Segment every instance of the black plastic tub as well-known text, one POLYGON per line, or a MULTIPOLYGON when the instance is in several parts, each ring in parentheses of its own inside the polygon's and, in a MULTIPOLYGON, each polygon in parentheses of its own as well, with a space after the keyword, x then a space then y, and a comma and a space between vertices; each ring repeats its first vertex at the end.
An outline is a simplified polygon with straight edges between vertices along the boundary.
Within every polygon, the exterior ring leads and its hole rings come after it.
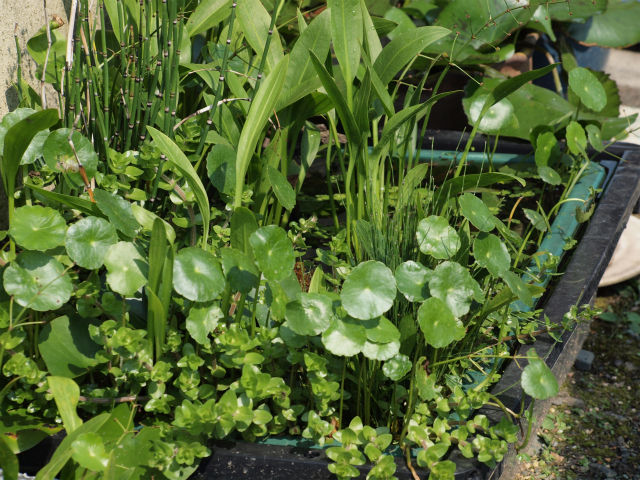
MULTIPOLYGON (((564 264, 564 273, 539 306, 553 323, 560 323, 572 306, 590 303, 594 297, 600 280, 610 260, 618 240, 640 197, 640 147, 628 144, 618 144, 609 148, 613 155, 601 154, 597 161, 607 169, 607 176, 594 213, 584 228, 578 244, 564 264)), ((336 478, 326 469, 329 462, 323 451, 301 442, 298 446, 253 444, 242 442, 220 442, 213 445, 213 455, 204 461, 193 477, 198 480, 260 478, 276 480, 289 480, 294 477, 315 480, 336 478)), ((519 346, 515 355, 523 356, 534 347, 541 358, 547 358, 547 363, 562 384, 571 368, 588 332, 589 325, 583 323, 563 336, 562 343, 556 343, 549 335, 540 335, 533 344, 519 346)), ((472 459, 465 459, 455 449, 449 458, 457 463, 455 479, 471 480, 512 478, 516 464, 514 447, 494 469, 472 459)), ((527 360, 507 363, 499 382, 490 389, 496 393, 506 391, 498 396, 508 409, 519 411, 524 394, 518 382, 527 360)), ((458 132, 438 132, 424 144, 436 150, 457 150, 462 135, 458 132)), ((550 405, 550 401, 537 401, 534 407, 534 432, 538 427, 550 405)), ((503 143, 500 152, 523 154, 531 152, 530 144, 503 143)), ((401 480, 414 478, 402 458, 396 458, 396 476, 401 480)), ((497 423, 503 414, 499 409, 485 408, 478 412, 486 415, 497 423)), ((483 139, 479 138, 474 144, 476 150, 484 149, 483 139)), ((365 478, 370 466, 360 466, 361 478, 365 478)), ((421 478, 428 478, 428 471, 417 471, 421 478)), ((529 399, 525 398, 525 407, 529 406, 529 399)))

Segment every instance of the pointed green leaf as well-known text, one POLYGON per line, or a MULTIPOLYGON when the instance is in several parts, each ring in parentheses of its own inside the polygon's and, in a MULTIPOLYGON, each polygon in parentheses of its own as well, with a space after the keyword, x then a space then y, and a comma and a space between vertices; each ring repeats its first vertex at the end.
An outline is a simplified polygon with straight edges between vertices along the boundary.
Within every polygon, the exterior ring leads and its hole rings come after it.
POLYGON ((230 6, 233 0, 202 0, 188 18, 186 26, 189 36, 194 36, 216 26, 230 14, 230 6))
POLYGON ((187 158, 177 145, 168 137, 163 133, 150 126, 147 127, 159 149, 165 154, 167 158, 177 169, 187 182, 194 194, 202 217, 203 229, 202 246, 206 245, 208 241, 210 217, 210 210, 208 198, 205 188, 199 176, 187 158))
POLYGON ((100 189, 95 189, 94 194, 98 207, 104 215, 106 215, 115 228, 128 237, 133 238, 140 227, 132 211, 130 202, 120 196, 100 189))
POLYGON ((329 0, 327 3, 331 13, 331 37, 335 54, 343 74, 346 83, 352 84, 360 62, 360 56, 361 46, 363 42, 363 20, 360 0, 329 0))
POLYGON ((269 165, 266 166, 268 180, 279 203, 288 211, 292 210, 296 202, 296 194, 285 176, 277 169, 269 165))
POLYGON ((246 173, 258 139, 263 129, 274 109, 283 86, 288 66, 289 56, 285 56, 272 70, 262 83, 251 105, 247 118, 242 129, 238 145, 235 176, 236 182, 235 190, 234 207, 238 209, 242 204, 242 193, 246 173))

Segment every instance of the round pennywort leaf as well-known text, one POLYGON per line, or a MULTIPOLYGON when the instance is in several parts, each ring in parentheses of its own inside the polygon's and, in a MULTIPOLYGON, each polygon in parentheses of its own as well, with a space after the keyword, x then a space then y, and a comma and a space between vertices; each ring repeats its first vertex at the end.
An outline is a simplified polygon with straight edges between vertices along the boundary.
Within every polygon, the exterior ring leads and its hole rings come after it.
POLYGON ((380 317, 375 319, 369 320, 363 323, 366 329, 367 339, 372 342, 381 343, 387 343, 400 340, 401 334, 397 327, 385 317, 380 317))
POLYGON ((124 296, 132 296, 142 287, 147 283, 148 265, 133 243, 121 241, 110 246, 107 251, 104 258, 104 264, 107 269, 107 273, 106 280, 112 290, 124 296))
POLYGON ((215 299, 222 291, 225 285, 225 279, 220 264, 216 258, 210 253, 195 247, 189 247, 181 250, 175 257, 173 271, 173 284, 175 291, 190 300, 200 302, 207 302, 215 299))
POLYGON ((602 84, 596 76, 588 68, 578 67, 573 69, 569 73, 569 86, 574 93, 579 97, 581 102, 588 108, 597 112, 601 111, 607 105, 607 97, 606 92, 602 84))
POLYGON ((559 390, 559 386, 555 377, 544 361, 537 356, 534 349, 529 355, 529 363, 524 369, 521 378, 521 383, 524 390, 527 394, 536 399, 547 399, 557 395, 559 390))
POLYGON ((252 248, 259 268, 267 279, 277 281, 287 278, 291 273, 294 267, 295 261, 295 254, 292 244, 285 231, 281 228, 274 225, 261 227, 250 235, 249 242, 252 248))
POLYGON ((50 168, 55 171, 67 173, 77 187, 83 186, 84 183, 79 171, 80 164, 84 168, 88 178, 94 177, 97 171, 98 157, 91 142, 85 137, 77 131, 72 131, 67 128, 61 128, 50 133, 44 143, 42 152, 45 161, 50 168))
POLYGON ((396 294, 396 281, 390 269, 380 262, 376 261, 366 261, 355 267, 345 280, 341 293, 342 304, 348 314, 357 319, 366 320, 381 316, 392 307, 396 294))
POLYGON ((362 349, 362 352, 365 357, 372 360, 385 361, 395 356, 399 353, 400 345, 400 340, 395 340, 395 341, 384 343, 366 341, 362 349))
POLYGON ((506 246, 496 235, 490 234, 481 234, 476 237, 473 246, 473 251, 476 261, 480 266, 485 268, 493 275, 497 277, 510 268, 510 261, 511 259, 506 246))
POLYGON ((68 255, 75 263, 84 268, 94 270, 102 266, 107 249, 118 241, 116 229, 110 223, 103 219, 96 217, 88 217, 80 220, 68 228, 66 235, 65 244, 68 255))
POLYGON ((419 222, 416 234, 419 248, 422 253, 430 255, 437 259, 448 259, 454 255, 460 247, 460 240, 458 235, 454 229, 450 226, 445 218, 433 215, 424 219, 419 222))
POLYGON ((453 315, 458 318, 469 312, 470 306, 472 300, 481 301, 483 300, 482 290, 478 284, 472 277, 467 269, 457 263, 448 261, 440 264, 434 269, 433 274, 429 282, 429 288, 432 296, 436 297, 445 302, 453 315))
POLYGON ((410 371, 412 367, 411 361, 407 355, 399 354, 384 363, 382 370, 384 375, 393 381, 399 381, 407 375, 410 371))
POLYGON ((333 316, 331 299, 325 295, 317 293, 301 293, 298 299, 287 304, 285 317, 288 323, 289 328, 299 335, 317 335, 323 332, 329 327, 332 316, 333 316))
POLYGON ((14 296, 15 300, 19 305, 38 311, 45 311, 56 310, 65 304, 69 299, 73 290, 72 282, 67 274, 66 276, 64 266, 52 257, 40 252, 22 252, 5 270, 3 276, 4 288, 8 294, 14 296))
POLYGON ((432 271, 418 262, 409 260, 403 263, 398 266, 395 271, 395 277, 398 289, 409 301, 414 302, 424 301, 429 295, 428 284, 432 271))
POLYGON ((28 250, 36 250, 43 251, 51 249, 63 244, 66 230, 66 222, 60 213, 52 208, 39 206, 24 206, 15 210, 9 233, 13 238, 17 244, 28 250))
POLYGON ((445 302, 435 297, 431 297, 424 302, 418 310, 418 322, 428 344, 436 348, 441 348, 446 346, 454 341, 462 339, 465 334, 465 330, 461 322, 455 318, 453 314, 445 302))
POLYGON ((366 331, 363 325, 350 319, 341 319, 334 317, 331 321, 328 329, 323 332, 322 339, 325 348, 335 355, 342 356, 354 356, 361 352, 366 342, 366 331))

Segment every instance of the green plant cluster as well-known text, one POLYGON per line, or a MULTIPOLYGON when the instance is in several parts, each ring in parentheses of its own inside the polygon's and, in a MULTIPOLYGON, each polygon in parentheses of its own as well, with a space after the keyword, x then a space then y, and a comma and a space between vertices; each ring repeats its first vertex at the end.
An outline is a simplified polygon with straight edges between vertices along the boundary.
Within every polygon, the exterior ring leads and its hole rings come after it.
MULTIPOLYGON (((574 308, 558 326, 513 302, 534 307, 559 259, 535 253, 555 214, 588 167, 587 141, 603 150, 602 131, 576 114, 563 128, 566 147, 553 130, 537 131, 535 161, 529 171, 493 166, 491 151, 480 172, 465 171, 474 135, 492 110, 554 66, 500 81, 482 99, 471 138, 459 158, 441 175, 433 164, 420 161, 422 141, 433 103, 446 96, 436 87, 426 102, 423 97, 430 72, 441 81, 451 66, 428 56, 429 49, 450 35, 448 28, 424 25, 403 33, 397 23, 371 16, 363 0, 341 0, 319 5, 252 0, 98 1, 98 20, 81 0, 70 49, 50 23, 29 42, 29 51, 61 96, 60 110, 50 109, 18 79, 23 105, 0 122, 1 175, 8 200, 9 230, 2 233, 0 296, 0 463, 8 479, 18 474, 16 455, 63 428, 67 436, 37 478, 187 478, 212 451, 212 440, 293 435, 326 446, 330 471, 340 478, 358 477, 360 464, 372 463, 369 478, 394 478, 398 452, 438 479, 454 478, 455 464, 446 458, 453 448, 490 466, 502 459, 527 413, 510 411, 489 390, 504 360, 514 358, 510 343, 572 328, 579 316, 574 308), (549 208, 536 197, 515 216, 521 199, 550 191, 558 198, 549 208), (504 410, 504 419, 495 425, 476 411, 487 404, 504 410), (404 82, 426 62, 428 67, 417 83, 404 82)), ((547 365, 532 350, 522 376, 523 391, 537 400, 557 394, 557 383, 547 365)), ((577 67, 569 73, 570 87, 586 108, 598 110, 605 86, 588 71, 577 67)), ((586 221, 590 199, 582 199, 577 212, 586 221)))

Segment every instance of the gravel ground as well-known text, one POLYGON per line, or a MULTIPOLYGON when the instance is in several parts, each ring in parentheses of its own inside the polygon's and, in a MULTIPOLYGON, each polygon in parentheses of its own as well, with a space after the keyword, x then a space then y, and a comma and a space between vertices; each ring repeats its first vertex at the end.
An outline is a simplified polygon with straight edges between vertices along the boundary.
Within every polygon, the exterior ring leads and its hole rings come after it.
POLYGON ((591 370, 587 372, 573 370, 543 425, 539 438, 543 447, 537 456, 523 459, 520 472, 515 480, 553 479, 562 480, 587 480, 610 479, 640 480, 640 396, 638 389, 640 377, 640 281, 636 279, 618 286, 600 290, 596 305, 607 311, 592 323, 590 334, 583 348, 594 353, 595 357, 591 370))

